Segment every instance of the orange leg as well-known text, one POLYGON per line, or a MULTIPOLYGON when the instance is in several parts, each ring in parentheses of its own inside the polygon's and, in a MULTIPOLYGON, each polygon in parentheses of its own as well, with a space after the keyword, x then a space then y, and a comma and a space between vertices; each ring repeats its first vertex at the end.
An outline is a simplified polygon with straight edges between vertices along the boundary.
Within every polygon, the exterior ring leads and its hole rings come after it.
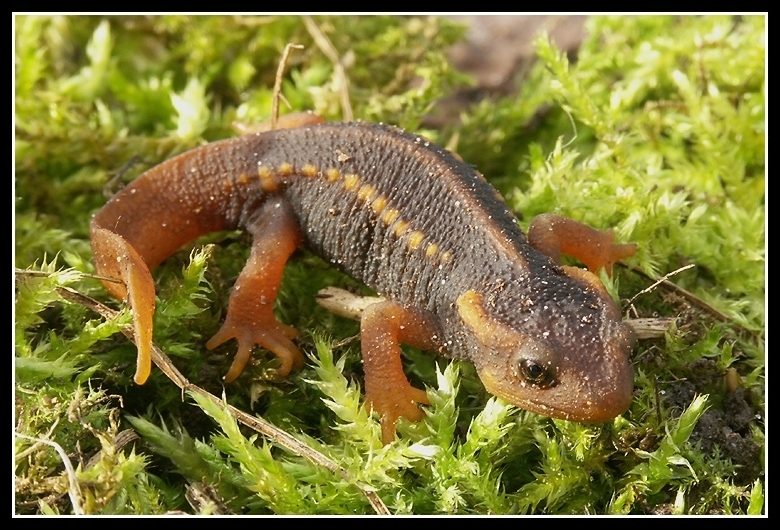
POLYGON ((529 228, 528 235, 529 243, 538 250, 553 259, 556 263, 560 263, 560 255, 564 254, 574 257, 583 262, 590 271, 595 274, 603 267, 611 277, 613 265, 616 261, 632 256, 636 251, 636 244, 615 244, 613 230, 601 231, 571 219, 551 214, 543 214, 536 217, 529 228))
POLYGON ((406 307, 394 301, 385 301, 368 306, 361 317, 361 339, 365 376, 366 398, 372 409, 381 416, 382 440, 386 445, 394 439, 397 419, 403 417, 412 421, 418 421, 423 418, 423 414, 416 404, 429 404, 426 393, 422 390, 412 387, 402 370, 400 342, 426 350, 440 351, 442 333, 440 325, 436 317, 427 311, 406 307))
POLYGON ((295 329, 279 322, 273 314, 273 308, 286 262, 302 240, 296 220, 288 205, 281 198, 270 198, 259 210, 254 222, 247 228, 254 238, 249 259, 237 280, 230 298, 226 321, 214 337, 206 344, 210 350, 233 338, 238 340, 238 352, 225 378, 228 383, 236 379, 248 362, 253 346, 258 345, 269 350, 281 359, 282 364, 278 371, 279 375, 285 376, 293 369, 300 369, 304 362, 302 355, 291 339, 298 335, 295 329))

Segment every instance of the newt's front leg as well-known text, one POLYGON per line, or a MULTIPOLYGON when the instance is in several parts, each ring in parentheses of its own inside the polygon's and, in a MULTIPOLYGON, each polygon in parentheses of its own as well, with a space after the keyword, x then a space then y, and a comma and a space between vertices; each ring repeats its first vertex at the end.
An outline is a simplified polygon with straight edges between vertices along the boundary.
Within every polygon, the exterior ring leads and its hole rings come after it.
POLYGON ((401 361, 401 351, 399 343, 408 344, 429 351, 442 351, 442 330, 437 318, 429 312, 411 307, 406 307, 394 301, 384 301, 368 306, 361 317, 361 347, 364 364, 366 399, 372 409, 380 415, 381 421, 383 443, 388 444, 394 439, 396 422, 400 416, 412 421, 418 421, 424 417, 417 404, 429 404, 426 393, 422 390, 412 387, 404 373, 401 361))
POLYGON ((601 231, 579 222, 568 218, 552 214, 541 214, 534 218, 527 234, 529 242, 533 247, 553 259, 556 263, 560 263, 560 255, 565 254, 576 258, 583 262, 591 273, 595 274, 603 267, 610 277, 614 263, 635 254, 637 248, 635 243, 621 244, 614 243, 614 234, 612 230, 601 231))
POLYGON ((253 219, 246 228, 254 238, 249 259, 237 280, 230 297, 226 321, 217 333, 206 345, 210 350, 235 337, 238 342, 238 352, 225 378, 228 383, 236 379, 248 362, 253 346, 258 345, 269 350, 281 359, 282 364, 278 371, 279 375, 285 376, 293 369, 300 369, 305 362, 302 355, 291 339, 298 335, 295 329, 279 322, 272 313, 285 265, 290 256, 301 242, 301 236, 296 219, 289 206, 282 198, 270 197, 258 210, 253 219))
POLYGON ((614 234, 612 229, 602 231, 571 219, 553 214, 541 214, 534 218, 529 228, 527 238, 532 247, 548 256, 557 264, 561 264, 561 254, 565 254, 581 261, 586 265, 587 270, 578 267, 562 266, 564 273, 574 280, 580 283, 587 289, 592 289, 600 295, 611 310, 613 318, 620 320, 620 312, 618 307, 597 274, 602 267, 611 278, 614 263, 622 259, 632 256, 636 253, 637 247, 635 243, 620 244, 614 242, 614 234))

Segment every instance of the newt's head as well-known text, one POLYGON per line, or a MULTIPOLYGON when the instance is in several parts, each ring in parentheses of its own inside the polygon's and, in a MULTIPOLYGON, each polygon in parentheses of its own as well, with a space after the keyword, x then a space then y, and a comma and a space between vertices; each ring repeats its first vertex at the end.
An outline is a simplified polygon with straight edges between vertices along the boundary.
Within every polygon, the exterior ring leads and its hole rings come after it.
POLYGON ((565 267, 567 281, 549 299, 535 300, 527 298, 524 304, 531 306, 519 311, 516 320, 495 315, 494 303, 471 289, 457 299, 458 313, 476 341, 470 355, 487 390, 493 394, 524 409, 552 417, 591 423, 603 423, 626 411, 632 401, 633 373, 628 357, 634 343, 634 332, 621 321, 619 311, 597 278, 587 271, 565 267))

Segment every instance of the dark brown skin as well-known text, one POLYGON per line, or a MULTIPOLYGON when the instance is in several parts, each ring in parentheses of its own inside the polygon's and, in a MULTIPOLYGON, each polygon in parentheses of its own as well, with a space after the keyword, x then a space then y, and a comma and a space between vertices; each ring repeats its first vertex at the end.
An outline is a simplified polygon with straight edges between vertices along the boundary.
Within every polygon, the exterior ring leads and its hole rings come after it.
POLYGON ((257 133, 205 145, 158 165, 115 196, 92 220, 91 237, 98 273, 121 279, 123 284, 103 282, 113 296, 129 299, 135 318, 139 360, 135 379, 140 385, 149 376, 154 290, 150 271, 184 244, 207 232, 243 228, 254 236, 251 256, 233 291, 225 325, 207 345, 210 349, 236 337, 239 351, 226 379, 229 383, 239 375, 256 344, 269 349, 281 359, 280 375, 301 367, 304 359, 293 342, 296 330, 275 320, 272 310, 285 262, 300 243, 389 299, 366 310, 361 322, 367 400, 382 418, 383 441, 392 441, 397 418, 422 419, 418 403, 428 403, 424 391, 411 387, 401 368, 399 342, 473 361, 488 391, 522 408, 554 417, 595 423, 607 421, 629 408, 634 380, 629 360, 634 337, 598 278, 589 271, 557 265, 560 251, 574 254, 595 271, 635 252, 634 246, 612 244, 612 232, 601 232, 558 216, 543 216, 529 230, 532 246, 497 193, 478 172, 437 145, 392 127, 360 123, 331 123, 257 133))

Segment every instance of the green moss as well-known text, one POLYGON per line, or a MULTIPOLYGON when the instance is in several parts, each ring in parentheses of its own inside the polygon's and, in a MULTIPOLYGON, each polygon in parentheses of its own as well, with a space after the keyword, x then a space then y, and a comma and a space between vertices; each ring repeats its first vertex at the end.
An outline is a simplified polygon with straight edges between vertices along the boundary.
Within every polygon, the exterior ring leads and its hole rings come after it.
MULTIPOLYGON (((15 424, 16 428, 16 513, 151 514, 180 510, 192 513, 374 513, 367 491, 374 491, 393 514, 764 513, 765 167, 765 17, 591 17, 575 63, 542 36, 535 41, 539 58, 514 96, 478 102, 443 130, 420 130, 438 102, 469 81, 448 63, 446 49, 463 35, 463 27, 435 17, 314 17, 344 63, 354 118, 395 123, 451 147, 499 188, 526 227, 535 214, 554 211, 602 228, 614 227, 619 240, 637 242, 640 251, 627 264, 656 278, 691 263, 696 266, 670 279, 711 307, 694 304, 663 287, 635 296, 652 283, 634 270, 620 269, 611 287, 624 300, 634 298, 626 314, 678 317, 663 339, 640 342, 635 351, 635 400, 629 412, 602 427, 555 421, 516 409, 486 394, 471 365, 407 351, 405 365, 415 385, 426 385, 431 403, 421 423, 398 422, 399 440, 382 447, 377 420, 364 406, 357 324, 330 315, 312 301, 318 289, 331 285, 356 288, 355 282, 303 251, 286 268, 277 314, 302 332, 298 343, 310 358, 305 368, 282 382, 275 378, 276 359, 259 354, 226 393, 232 406, 260 416, 326 457, 342 471, 334 471, 245 428, 211 400, 186 397, 157 368, 143 388, 131 383, 136 350, 118 331, 131 321, 127 312, 108 322, 61 296, 65 287, 120 307, 94 278, 87 232, 91 216, 117 188, 163 160, 206 142, 231 136, 233 120, 253 123, 268 119, 277 63, 287 42, 306 46, 291 55, 281 90, 295 110, 311 109, 331 120, 343 117, 336 69, 297 17, 167 16, 141 17, 17 16, 15 21, 15 266, 32 271, 17 276, 15 311, 15 424), (704 428, 720 418, 746 457, 742 461, 704 428), (723 376, 730 368, 740 377, 742 390, 727 392, 723 376), (126 428, 142 437, 128 446, 115 443, 126 428), (39 439, 57 443, 74 466, 70 473, 56 450, 39 439)), ((248 254, 245 235, 214 234, 177 253, 155 272, 158 288, 155 340, 190 381, 220 396, 231 348, 208 352, 204 343, 219 327, 231 286, 248 254)))

